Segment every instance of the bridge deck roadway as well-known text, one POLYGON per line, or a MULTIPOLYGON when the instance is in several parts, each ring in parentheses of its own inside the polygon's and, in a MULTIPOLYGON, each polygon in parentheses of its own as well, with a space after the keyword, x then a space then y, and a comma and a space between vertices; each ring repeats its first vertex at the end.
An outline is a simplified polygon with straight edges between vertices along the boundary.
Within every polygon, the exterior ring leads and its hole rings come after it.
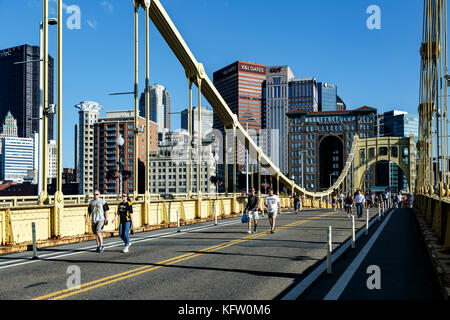
MULTIPOLYGON (((0 256, 0 300, 11 299, 153 299, 190 300, 279 299, 294 287, 326 257, 327 228, 330 224, 333 228, 333 246, 337 247, 351 236, 351 224, 344 211, 318 210, 305 210, 297 215, 288 210, 278 216, 276 233, 270 234, 267 217, 261 218, 257 234, 246 234, 246 226, 237 219, 220 221, 217 227, 210 222, 182 228, 182 232, 177 233, 175 229, 160 230, 132 235, 132 245, 129 253, 122 253, 123 244, 119 237, 105 239, 105 253, 94 253, 95 241, 55 247, 39 250, 40 260, 30 260, 31 252, 0 256), (81 286, 78 290, 67 289, 67 281, 71 275, 67 273, 69 266, 79 266, 81 277, 81 286)), ((364 227, 365 219, 356 219, 356 229, 364 227)), ((383 243, 388 251, 394 239, 388 239, 383 243)), ((370 209, 370 217, 377 216, 377 209, 370 209)))

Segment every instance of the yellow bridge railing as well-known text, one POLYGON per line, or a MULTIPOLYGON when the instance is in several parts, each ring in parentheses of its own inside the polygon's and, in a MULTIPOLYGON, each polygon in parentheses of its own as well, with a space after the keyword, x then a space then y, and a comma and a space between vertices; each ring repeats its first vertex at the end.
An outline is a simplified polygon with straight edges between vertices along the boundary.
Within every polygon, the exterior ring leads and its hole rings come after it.
POLYGON ((416 195, 414 201, 414 206, 424 215, 426 220, 432 227, 433 232, 434 232, 441 243, 443 243, 444 250, 450 250, 450 199, 448 200, 441 199, 437 196, 416 195))
MULTIPOLYGON (((54 239, 74 239, 88 235, 92 235, 91 226, 85 224, 88 207, 88 203, 75 204, 65 203, 64 210, 60 211, 55 205, 31 205, 0 208, 0 245, 6 245, 29 244, 32 240, 32 222, 35 222, 37 240, 42 241, 54 239)), ((181 223, 205 221, 209 218, 214 220, 214 213, 220 218, 231 217, 241 213, 246 203, 246 197, 221 197, 202 198, 201 203, 201 210, 197 205, 197 199, 154 200, 150 202, 150 208, 148 216, 144 215, 144 201, 134 201, 133 206, 133 225, 136 232, 165 227, 176 226, 178 216, 181 223)), ((324 208, 331 208, 331 204, 324 201, 313 201, 309 199, 303 199, 303 207, 324 208)), ((113 216, 116 212, 119 202, 116 198, 106 198, 110 209, 108 221, 111 221, 113 216)), ((293 208, 293 198, 286 196, 280 196, 282 208, 293 208)), ((105 232, 114 232, 119 228, 118 221, 114 224, 109 224, 103 228, 105 232)), ((265 196, 261 196, 260 201, 262 209, 265 196)))

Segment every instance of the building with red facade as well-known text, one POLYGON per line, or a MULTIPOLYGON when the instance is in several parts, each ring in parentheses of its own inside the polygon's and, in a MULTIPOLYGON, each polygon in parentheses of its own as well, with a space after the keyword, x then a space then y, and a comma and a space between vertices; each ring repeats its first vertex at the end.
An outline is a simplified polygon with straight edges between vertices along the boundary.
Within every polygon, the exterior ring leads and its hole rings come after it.
MULTIPOLYGON (((119 193, 119 179, 112 179, 108 180, 107 175, 108 171, 113 170, 119 170, 119 166, 118 162, 122 159, 124 166, 124 170, 134 172, 133 150, 134 146, 134 111, 115 111, 107 112, 106 118, 99 118, 94 127, 94 189, 98 189, 103 194, 115 194, 119 193), (120 135, 123 137, 124 141, 122 152, 116 141, 120 135)), ((150 137, 149 148, 149 152, 156 152, 158 145, 158 125, 154 122, 150 121, 149 132, 150 137)), ((138 134, 138 155, 139 161, 145 164, 145 132, 138 134)), ((123 193, 133 193, 135 187, 134 178, 132 175, 127 181, 123 181, 123 193)), ((139 126, 145 126, 145 118, 139 117, 139 126)), ((138 178, 140 184, 143 182, 144 176, 143 175, 138 178)))

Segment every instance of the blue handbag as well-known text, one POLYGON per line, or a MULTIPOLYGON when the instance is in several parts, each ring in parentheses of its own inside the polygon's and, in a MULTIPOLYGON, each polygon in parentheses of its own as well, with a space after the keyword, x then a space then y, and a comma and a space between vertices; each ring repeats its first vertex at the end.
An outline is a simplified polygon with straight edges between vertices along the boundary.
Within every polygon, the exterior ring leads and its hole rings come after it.
POLYGON ((243 223, 247 223, 248 222, 248 218, 247 214, 243 213, 241 218, 241 222, 243 223))

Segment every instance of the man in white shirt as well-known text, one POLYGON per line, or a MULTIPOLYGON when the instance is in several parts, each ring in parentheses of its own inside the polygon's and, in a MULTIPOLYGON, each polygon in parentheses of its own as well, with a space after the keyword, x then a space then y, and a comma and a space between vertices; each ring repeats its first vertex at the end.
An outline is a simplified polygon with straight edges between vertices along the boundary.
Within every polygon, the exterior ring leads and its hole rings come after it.
POLYGON ((269 195, 265 200, 265 205, 267 206, 267 210, 269 221, 271 228, 271 233, 274 233, 276 216, 278 212, 281 212, 281 205, 280 200, 278 196, 274 194, 272 189, 269 190, 269 195))
POLYGON ((361 190, 358 190, 355 198, 355 202, 357 210, 357 216, 359 219, 362 215, 362 213, 364 205, 365 198, 363 194, 362 195, 361 190))

